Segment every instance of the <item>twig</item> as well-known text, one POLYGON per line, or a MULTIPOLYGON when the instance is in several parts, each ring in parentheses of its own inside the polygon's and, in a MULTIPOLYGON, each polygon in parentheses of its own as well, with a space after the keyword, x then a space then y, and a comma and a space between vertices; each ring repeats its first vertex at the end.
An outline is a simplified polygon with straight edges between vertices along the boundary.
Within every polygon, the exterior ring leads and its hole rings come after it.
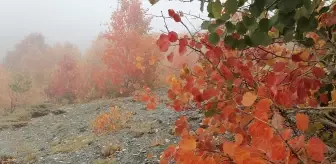
POLYGON ((165 19, 167 19, 163 16, 163 12, 161 10, 162 17, 164 21, 164 24, 166 25, 164 25, 167 30, 168 34, 169 32, 169 30, 165 19))

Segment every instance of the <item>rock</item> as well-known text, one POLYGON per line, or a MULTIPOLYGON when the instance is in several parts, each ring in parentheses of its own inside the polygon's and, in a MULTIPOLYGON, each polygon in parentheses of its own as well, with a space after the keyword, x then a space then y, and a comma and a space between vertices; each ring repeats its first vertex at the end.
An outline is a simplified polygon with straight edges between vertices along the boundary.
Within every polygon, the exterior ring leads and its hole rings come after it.
POLYGON ((34 118, 41 117, 49 114, 51 112, 48 110, 36 110, 38 111, 34 111, 31 113, 31 117, 34 118))
POLYGON ((88 126, 84 126, 78 129, 79 131, 79 132, 83 133, 83 132, 87 131, 88 126))
POLYGON ((55 110, 51 112, 52 114, 57 115, 63 114, 67 112, 63 110, 55 110))
POLYGON ((132 131, 129 133, 132 137, 137 138, 139 138, 143 136, 144 134, 144 132, 140 132, 132 131))
POLYGON ((25 122, 21 121, 23 122, 18 122, 14 124, 12 124, 12 127, 15 128, 20 128, 28 125, 28 122, 25 122))

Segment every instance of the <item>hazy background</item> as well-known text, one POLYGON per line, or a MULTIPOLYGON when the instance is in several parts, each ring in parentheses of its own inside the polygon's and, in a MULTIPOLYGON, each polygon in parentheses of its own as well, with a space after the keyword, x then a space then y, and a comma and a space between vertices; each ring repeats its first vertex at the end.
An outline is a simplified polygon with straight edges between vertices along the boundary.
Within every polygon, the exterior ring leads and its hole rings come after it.
MULTIPOLYGON (((27 35, 33 32, 37 32, 41 33, 45 36, 46 42, 51 44, 59 42, 63 42, 67 41, 76 45, 82 50, 84 50, 90 46, 92 40, 96 38, 98 34, 108 28, 104 24, 108 23, 111 15, 117 6, 118 0, 0 0, 0 59, 5 55, 7 51, 13 48, 13 46, 21 40, 27 35)), ((149 9, 148 14, 161 15, 161 10, 167 15, 167 9, 172 8, 176 10, 183 10, 184 12, 188 12, 205 15, 199 11, 200 2, 188 3, 184 3, 173 1, 162 0, 153 6, 146 0, 143 0, 143 6, 145 9, 149 9)), ((153 32, 164 30, 163 21, 161 18, 154 18, 151 25, 153 28, 153 32)), ((185 30, 181 24, 177 24, 172 21, 168 21, 167 23, 172 30, 181 31, 185 30)), ((196 26, 201 23, 200 20, 190 20, 196 26)))

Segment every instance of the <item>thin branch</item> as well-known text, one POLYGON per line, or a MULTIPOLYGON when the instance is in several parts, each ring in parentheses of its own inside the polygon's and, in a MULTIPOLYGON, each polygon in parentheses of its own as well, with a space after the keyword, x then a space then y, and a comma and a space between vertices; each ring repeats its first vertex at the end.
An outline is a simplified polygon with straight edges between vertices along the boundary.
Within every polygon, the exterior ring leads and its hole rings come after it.
POLYGON ((164 16, 162 11, 161 10, 162 17, 164 21, 164 24, 166 25, 164 25, 167 30, 168 33, 169 31, 165 18, 166 19, 164 16))

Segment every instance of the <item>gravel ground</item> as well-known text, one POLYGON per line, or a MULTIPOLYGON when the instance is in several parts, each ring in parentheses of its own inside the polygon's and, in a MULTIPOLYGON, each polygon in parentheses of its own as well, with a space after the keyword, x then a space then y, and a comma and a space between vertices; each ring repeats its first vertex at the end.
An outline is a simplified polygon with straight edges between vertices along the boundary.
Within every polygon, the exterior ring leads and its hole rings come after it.
MULTIPOLYGON (((13 157, 17 163, 61 164, 62 163, 77 164, 102 163, 123 163, 127 164, 148 163, 157 163, 162 152, 168 145, 176 143, 177 138, 173 135, 172 131, 175 121, 180 115, 164 105, 159 106, 155 111, 147 111, 141 103, 133 101, 131 97, 108 100, 101 100, 83 104, 76 104, 68 105, 51 109, 49 114, 31 119, 24 127, 8 128, 0 130, 0 155, 13 157), (92 122, 100 113, 107 112, 111 106, 119 106, 122 111, 132 112, 133 116, 123 128, 117 131, 102 135, 95 135, 91 129, 92 122)), ((199 113, 188 111, 190 112, 181 113, 191 117, 191 122, 194 126, 199 123, 199 113)))

